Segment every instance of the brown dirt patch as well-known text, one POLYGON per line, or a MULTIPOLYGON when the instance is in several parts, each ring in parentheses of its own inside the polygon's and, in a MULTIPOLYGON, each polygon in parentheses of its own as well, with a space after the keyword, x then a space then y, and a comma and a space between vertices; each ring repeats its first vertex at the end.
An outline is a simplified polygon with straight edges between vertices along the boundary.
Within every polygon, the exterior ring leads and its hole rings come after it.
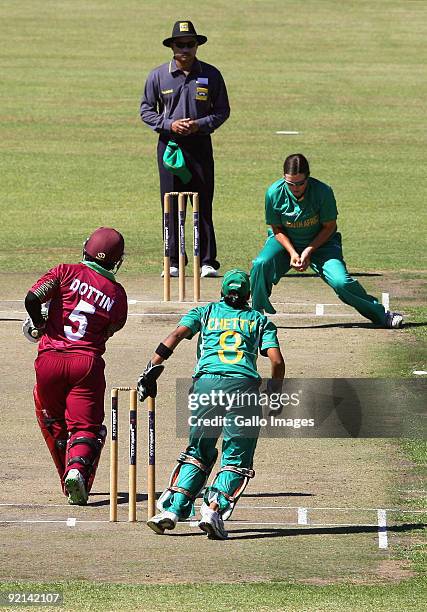
MULTIPOLYGON (((140 416, 139 445, 141 456, 138 481, 138 524, 126 524, 127 458, 126 418, 121 419, 121 460, 119 524, 108 524, 108 447, 104 453, 88 508, 69 508, 61 494, 55 472, 34 419, 32 397, 34 348, 21 337, 21 321, 25 309, 20 301, 36 276, 0 274, 0 314, 2 359, 2 428, 0 436, 1 474, 0 524, 4 551, 0 572, 0 579, 85 579, 116 582, 157 583, 261 581, 266 580, 322 581, 402 579, 403 566, 388 564, 389 551, 379 551, 376 533, 369 526, 376 521, 375 512, 326 510, 310 513, 311 524, 306 527, 295 525, 298 505, 311 508, 386 508, 402 469, 394 443, 382 440, 259 440, 255 466, 257 473, 229 524, 229 542, 209 542, 197 528, 181 525, 167 536, 159 538, 145 527, 145 475, 146 437, 145 415, 140 416), (336 524, 361 525, 356 533, 332 527, 336 524), (75 528, 66 525, 69 516, 78 519, 75 528)), ((297 310, 304 316, 277 318, 276 322, 287 363, 287 377, 359 377, 376 375, 376 350, 401 340, 398 332, 374 328, 348 307, 331 308, 331 314, 345 313, 351 316, 314 318, 311 304, 305 314, 295 302, 336 303, 336 298, 319 279, 289 278, 276 289, 275 300, 285 303, 285 308, 297 310)), ((108 386, 134 384, 156 345, 180 319, 171 311, 185 310, 192 305, 167 307, 160 303, 161 278, 122 278, 131 299, 154 301, 131 304, 128 326, 110 341, 106 355, 108 386), (155 317, 140 316, 152 312, 166 314, 155 317)), ((175 378, 191 376, 195 357, 195 341, 181 344, 162 377, 157 405, 157 491, 164 489, 176 457, 186 444, 175 436, 175 378)), ((217 299, 221 279, 205 279, 201 285, 204 299, 217 299)), ((378 287, 377 277, 362 279, 368 290, 378 287)), ((259 359, 261 374, 268 374, 267 360, 259 359)))

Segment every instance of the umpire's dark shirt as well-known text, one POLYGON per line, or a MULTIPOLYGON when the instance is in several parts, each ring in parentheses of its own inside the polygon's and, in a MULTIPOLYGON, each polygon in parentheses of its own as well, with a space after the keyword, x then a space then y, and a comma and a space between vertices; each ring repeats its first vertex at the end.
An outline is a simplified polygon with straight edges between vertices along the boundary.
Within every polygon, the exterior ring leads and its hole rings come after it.
MULTIPOLYGON (((171 61, 156 68, 148 75, 140 108, 140 113, 142 121, 155 131, 165 135, 171 133, 171 126, 174 120, 186 118, 197 120, 200 129, 194 135, 205 136, 210 134, 225 122, 230 113, 227 91, 222 75, 216 67, 195 59, 191 71, 187 76, 177 66, 173 58, 171 61)), ((180 135, 174 134, 175 140, 180 135)))

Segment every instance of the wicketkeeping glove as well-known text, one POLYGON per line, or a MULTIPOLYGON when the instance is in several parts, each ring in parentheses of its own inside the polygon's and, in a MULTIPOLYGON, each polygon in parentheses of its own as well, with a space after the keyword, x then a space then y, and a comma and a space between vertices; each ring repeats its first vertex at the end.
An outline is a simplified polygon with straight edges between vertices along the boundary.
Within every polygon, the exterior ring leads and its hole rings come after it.
POLYGON ((268 405, 269 411, 267 414, 268 419, 273 415, 277 416, 281 414, 283 409, 283 405, 279 401, 281 392, 282 392, 283 379, 274 379, 270 378, 267 382, 265 392, 268 397, 268 405))
POLYGON ((266 388, 266 392, 268 395, 272 395, 274 393, 280 394, 282 391, 283 381, 284 383, 283 379, 274 379, 270 378, 267 382, 266 388))
POLYGON ((143 402, 147 397, 155 398, 157 394, 157 380, 159 376, 160 376, 164 369, 164 365, 153 365, 150 359, 147 365, 143 372, 140 376, 137 383, 137 393, 139 401, 143 402))

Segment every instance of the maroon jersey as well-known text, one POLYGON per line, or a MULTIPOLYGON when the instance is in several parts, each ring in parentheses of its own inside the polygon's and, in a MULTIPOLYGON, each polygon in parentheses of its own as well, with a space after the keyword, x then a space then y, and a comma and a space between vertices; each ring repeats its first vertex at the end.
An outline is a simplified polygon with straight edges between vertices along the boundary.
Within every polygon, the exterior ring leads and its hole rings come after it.
POLYGON ((39 341, 39 352, 55 350, 96 355, 102 355, 105 351, 105 343, 109 336, 124 326, 127 318, 127 295, 122 285, 115 281, 113 274, 89 263, 61 264, 51 269, 29 289, 43 302, 50 301, 46 332, 39 341))

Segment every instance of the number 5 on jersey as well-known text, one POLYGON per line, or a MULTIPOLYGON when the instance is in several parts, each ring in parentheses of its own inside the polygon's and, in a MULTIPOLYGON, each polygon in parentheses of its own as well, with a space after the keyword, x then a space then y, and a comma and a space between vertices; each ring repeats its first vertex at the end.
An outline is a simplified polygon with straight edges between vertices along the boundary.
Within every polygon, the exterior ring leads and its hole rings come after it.
POLYGON ((78 328, 74 331, 72 325, 64 325, 64 331, 65 335, 69 340, 74 341, 81 339, 85 334, 87 328, 88 322, 87 318, 84 313, 89 314, 93 314, 95 311, 95 306, 84 301, 85 300, 80 300, 76 307, 69 316, 68 320, 74 323, 78 323, 78 328))

